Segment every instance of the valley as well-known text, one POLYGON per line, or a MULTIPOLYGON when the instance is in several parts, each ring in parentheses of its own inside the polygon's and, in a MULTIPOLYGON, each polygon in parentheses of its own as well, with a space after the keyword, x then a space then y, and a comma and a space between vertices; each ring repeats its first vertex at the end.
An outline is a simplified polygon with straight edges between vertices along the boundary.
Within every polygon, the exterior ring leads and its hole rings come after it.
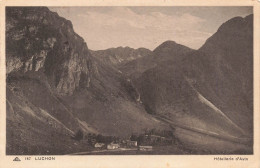
POLYGON ((94 51, 88 48, 87 42, 74 31, 72 22, 51 11, 46 7, 6 7, 6 96, 7 136, 6 155, 57 155, 61 154, 90 155, 100 154, 127 155, 157 154, 161 155, 212 154, 253 154, 253 15, 232 18, 221 25, 215 34, 210 37, 201 48, 195 50, 171 40, 165 41, 152 51, 145 48, 120 47, 94 51), (104 146, 121 146, 114 150, 104 149, 96 149, 95 145, 100 143, 104 146), (124 147, 126 141, 137 141, 136 147, 124 147), (158 137, 157 141, 153 141, 151 137, 158 137))

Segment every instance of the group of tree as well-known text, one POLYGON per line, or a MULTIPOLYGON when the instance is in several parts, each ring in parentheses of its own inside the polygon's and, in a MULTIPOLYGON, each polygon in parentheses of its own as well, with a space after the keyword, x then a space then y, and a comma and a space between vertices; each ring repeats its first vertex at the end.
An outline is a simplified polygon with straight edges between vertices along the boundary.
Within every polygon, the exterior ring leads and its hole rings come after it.
POLYGON ((166 145, 175 144, 179 142, 178 138, 175 136, 174 131, 176 130, 160 130, 152 129, 148 129, 142 134, 133 134, 130 136, 130 140, 133 141, 137 141, 138 145, 166 145))

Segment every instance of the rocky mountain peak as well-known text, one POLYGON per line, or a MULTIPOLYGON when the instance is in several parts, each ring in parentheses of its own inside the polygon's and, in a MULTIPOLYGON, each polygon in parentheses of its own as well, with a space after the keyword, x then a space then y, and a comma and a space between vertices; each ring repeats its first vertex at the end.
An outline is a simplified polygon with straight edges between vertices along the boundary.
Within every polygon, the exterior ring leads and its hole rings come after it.
POLYGON ((227 31, 231 33, 232 30, 237 28, 238 26, 241 29, 245 28, 250 25, 252 25, 253 21, 253 14, 252 14, 250 15, 249 15, 243 18, 244 17, 235 17, 229 20, 224 23, 219 27, 218 32, 221 31, 227 31))
POLYGON ((178 44, 174 41, 169 40, 164 42, 154 49, 154 52, 157 52, 158 50, 167 49, 174 47, 176 47, 178 44))
POLYGON ((182 55, 187 53, 193 50, 183 45, 179 44, 174 41, 169 41, 171 40, 164 42, 156 48, 154 49, 153 53, 158 57, 164 57, 168 59, 179 59, 182 55))
POLYGON ((241 17, 236 17, 229 20, 221 25, 215 34, 208 39, 205 43, 199 50, 204 51, 213 49, 214 47, 218 47, 223 52, 227 48, 231 47, 234 48, 238 48, 237 51, 242 48, 237 46, 238 45, 242 46, 243 45, 247 45, 251 46, 252 45, 252 41, 253 35, 252 36, 253 24, 253 16, 252 14, 243 18, 241 17))
POLYGON ((14 8, 7 8, 6 13, 7 21, 6 26, 7 60, 7 74, 19 71, 25 72, 32 71, 40 71, 46 74, 52 85, 59 94, 72 94, 76 88, 80 85, 80 82, 87 87, 89 86, 90 76, 90 65, 91 67, 90 54, 86 44, 80 36, 74 32, 73 27, 71 22, 61 17, 59 17, 57 13, 51 11, 45 7, 40 7, 32 8, 28 7, 24 8, 20 7, 14 8))
POLYGON ((110 48, 105 50, 91 51, 92 55, 104 62, 110 65, 121 65, 136 59, 150 55, 153 52, 148 49, 144 48, 140 48, 136 49, 128 47, 129 46, 124 47, 120 46, 121 47, 114 48, 110 48))

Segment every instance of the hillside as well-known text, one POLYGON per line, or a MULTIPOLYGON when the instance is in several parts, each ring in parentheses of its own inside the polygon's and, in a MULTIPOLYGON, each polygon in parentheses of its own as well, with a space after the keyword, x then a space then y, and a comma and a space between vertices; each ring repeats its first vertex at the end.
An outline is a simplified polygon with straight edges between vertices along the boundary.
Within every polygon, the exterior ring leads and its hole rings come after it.
POLYGON ((194 50, 173 41, 167 41, 158 46, 154 51, 142 48, 134 49, 127 47, 112 48, 107 50, 91 51, 82 37, 75 33, 71 22, 50 11, 47 7, 6 7, 6 82, 7 146, 6 151, 7 155, 58 154, 64 154, 90 151, 92 147, 88 144, 80 143, 73 138, 80 130, 86 135, 92 134, 118 137, 127 139, 134 134, 141 135, 150 130, 163 131, 174 131, 175 144, 170 146, 179 153, 200 154, 252 154, 253 139, 253 14, 244 18, 236 17, 222 24, 216 33, 209 38, 199 50, 194 50))
POLYGON ((133 133, 140 133, 147 129, 158 128, 165 128, 164 124, 156 120, 151 115, 147 114, 142 106, 138 101, 138 94, 132 84, 121 74, 109 66, 92 56, 84 40, 74 32, 71 22, 63 18, 59 17, 57 13, 51 12, 48 8, 42 7, 11 7, 6 9, 6 46, 7 92, 7 154, 51 154, 66 153, 83 149, 74 142, 71 138, 78 130, 82 130, 86 133, 92 133, 122 137, 131 135, 133 133))
MULTIPOLYGON (((209 134, 232 138, 242 142, 244 140, 252 142, 253 132, 253 52, 253 29, 252 25, 253 21, 253 16, 251 15, 244 18, 238 17, 230 20, 223 24, 213 36, 209 38, 203 46, 199 50, 189 52, 176 59, 168 60, 145 71, 140 75, 131 75, 133 82, 140 94, 141 99, 148 113, 155 115, 168 120, 179 126, 191 128, 195 131, 202 131, 209 134)), ((162 54, 167 57, 171 56, 175 58, 175 54, 169 49, 164 49, 159 47, 153 52, 162 54)), ((193 143, 191 139, 189 143, 193 143)))

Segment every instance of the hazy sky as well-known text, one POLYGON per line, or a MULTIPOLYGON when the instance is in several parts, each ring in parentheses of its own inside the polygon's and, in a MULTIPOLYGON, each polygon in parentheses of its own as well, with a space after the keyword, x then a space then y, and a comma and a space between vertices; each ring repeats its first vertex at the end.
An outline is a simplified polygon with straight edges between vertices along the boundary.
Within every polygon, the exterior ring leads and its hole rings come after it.
POLYGON ((208 37, 215 33, 220 25, 230 19, 236 16, 246 16, 252 13, 252 7, 54 7, 50 7, 50 10, 57 12, 61 16, 72 21, 75 32, 84 38, 89 48, 95 50, 105 49, 113 47, 124 46, 128 46, 134 48, 144 47, 152 50, 166 40, 171 40, 194 49, 197 49, 203 45, 208 37))

